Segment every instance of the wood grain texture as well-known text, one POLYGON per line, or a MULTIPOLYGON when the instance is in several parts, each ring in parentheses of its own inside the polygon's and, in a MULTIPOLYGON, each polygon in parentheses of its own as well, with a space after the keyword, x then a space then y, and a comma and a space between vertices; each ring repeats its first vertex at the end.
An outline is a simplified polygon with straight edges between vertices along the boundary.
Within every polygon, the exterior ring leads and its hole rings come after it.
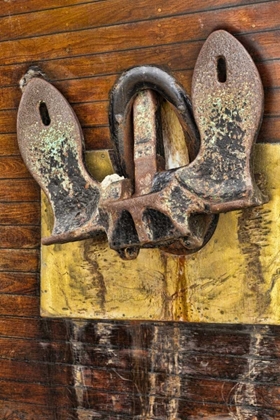
POLYGON ((31 202, 22 202, 19 204, 18 202, 12 203, 0 203, 0 225, 9 225, 13 226, 18 225, 39 225, 40 221, 39 213, 40 211, 40 206, 38 202, 33 201, 31 202))
POLYGON ((38 295, 39 293, 38 277, 36 273, 9 272, 0 272, 1 294, 17 294, 21 296, 27 295, 34 296, 38 295))
POLYGON ((39 315, 39 254, 40 192, 21 161, 16 140, 16 112, 21 95, 18 85, 19 80, 31 65, 37 65, 64 94, 73 106, 82 123, 87 149, 110 148, 107 113, 109 92, 120 73, 130 67, 143 64, 158 64, 173 73, 189 93, 193 67, 202 44, 211 31, 218 28, 227 29, 241 41, 256 62, 265 87, 265 115, 259 138, 260 142, 279 142, 280 124, 280 75, 280 30, 279 21, 280 5, 279 1, 232 0, 170 1, 90 0, 11 0, 0 2, 0 41, 1 55, 0 78, 0 362, 0 418, 4 420, 118 420, 122 419, 161 420, 209 419, 271 420, 280 419, 279 395, 280 391, 280 327, 265 326, 200 324, 105 322, 41 319, 39 315))
POLYGON ((107 51, 119 51, 155 45, 160 45, 206 38, 209 33, 215 29, 222 28, 230 30, 235 34, 240 33, 256 32, 279 29, 277 20, 269 19, 271 15, 277 16, 280 7, 277 1, 260 2, 259 6, 254 4, 236 8, 201 12, 201 13, 182 15, 179 19, 177 16, 151 20, 128 23, 120 23, 116 25, 93 28, 85 28, 81 31, 75 31, 35 37, 22 38, 20 43, 5 40, 1 44, 1 52, 2 64, 8 64, 24 62, 28 56, 30 61, 44 60, 53 58, 82 55, 90 52, 93 44, 95 53, 99 53, 107 51))
MULTIPOLYGON (((149 0, 143 0, 136 4, 128 0, 110 0, 110 7, 105 7, 102 1, 92 2, 82 2, 76 5, 74 1, 69 5, 61 3, 55 6, 69 6, 57 8, 50 3, 46 9, 41 11, 37 10, 37 13, 32 13, 32 6, 27 6, 22 14, 18 16, 12 28, 9 21, 9 16, 3 16, 0 21, 1 27, 0 34, 3 40, 7 39, 24 38, 32 36, 38 36, 51 33, 57 33, 59 27, 59 32, 78 31, 86 28, 94 28, 102 26, 110 26, 126 22, 135 22, 143 20, 149 20, 162 18, 166 16, 188 14, 217 9, 217 1, 199 1, 192 0, 178 4, 172 1, 163 4, 161 0, 154 0, 152 6, 149 0), (69 13, 71 13, 71 17, 69 20, 69 13), (115 13, 111 13, 113 9, 115 13)), ((244 4, 262 3, 262 0, 240 0, 238 1, 228 0, 224 2, 224 7, 234 7, 244 4)))

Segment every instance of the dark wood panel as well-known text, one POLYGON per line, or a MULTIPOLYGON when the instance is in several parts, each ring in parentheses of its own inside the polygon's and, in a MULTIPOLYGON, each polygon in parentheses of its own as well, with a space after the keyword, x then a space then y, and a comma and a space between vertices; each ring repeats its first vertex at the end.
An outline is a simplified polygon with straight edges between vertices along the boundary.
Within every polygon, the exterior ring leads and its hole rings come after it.
POLYGON ((32 12, 35 12, 41 10, 68 6, 75 5, 81 3, 85 3, 89 1, 93 2, 98 1, 103 1, 101 0, 48 0, 47 3, 42 1, 34 0, 28 0, 28 2, 25 0, 10 0, 7 2, 2 2, 1 7, 0 16, 4 16, 6 15, 10 16, 10 18, 17 14, 32 12))
POLYGON ((36 340, 13 338, 6 338, 0 337, 1 354, 0 358, 4 359, 25 361, 24 360, 41 362, 73 364, 77 362, 73 356, 73 352, 70 343, 60 342, 53 342, 42 340, 36 340))
MULTIPOLYGON (((10 203, 3 203, 2 204, 0 200, 0 225, 40 225, 40 204, 37 202, 32 202, 10 203)), ((15 183, 19 181, 16 180, 15 183)))
POLYGON ((98 125, 104 125, 108 124, 108 103, 104 101, 102 102, 85 103, 73 105, 73 108, 83 128, 84 127, 98 125))
MULTIPOLYGON (((75 390, 83 396, 84 408, 94 409, 102 413, 118 412, 122 415, 139 415, 143 409, 148 408, 147 394, 139 394, 139 389, 147 392, 152 392, 155 397, 153 405, 154 412, 161 417, 171 406, 170 400, 176 399, 176 386, 180 384, 180 406, 184 413, 191 403, 194 412, 202 407, 202 402, 204 398, 204 411, 215 404, 213 413, 223 412, 227 414, 234 411, 234 398, 239 398, 240 405, 239 412, 245 412, 246 406, 246 386, 253 388, 248 375, 253 365, 253 371, 261 373, 270 365, 270 372, 277 365, 276 361, 268 360, 263 358, 256 361, 256 354, 251 342, 252 359, 254 366, 246 357, 231 358, 221 352, 236 352, 235 347, 239 348, 243 338, 250 332, 250 326, 244 329, 232 326, 232 328, 191 325, 182 325, 179 329, 175 326, 155 326, 151 324, 140 325, 116 324, 114 328, 109 324, 87 322, 88 328, 81 321, 79 333, 72 331, 72 337, 85 338, 93 333, 92 339, 100 343, 100 351, 103 343, 104 362, 105 369, 95 369, 95 356, 88 360, 94 367, 84 369, 82 376, 80 369, 77 377, 75 390), (138 346, 153 346, 153 352, 134 350, 134 361, 130 370, 125 370, 113 367, 111 360, 112 354, 117 359, 122 351, 128 346, 132 347, 138 333, 138 346), (196 343, 201 343, 200 337, 204 343, 200 350, 212 351, 208 355, 202 354, 191 355, 183 352, 177 360, 179 371, 173 371, 175 367, 172 349, 172 336, 177 336, 179 332, 187 344, 189 349, 197 350, 196 343), (221 343, 220 354, 221 361, 219 365, 223 370, 223 359, 225 356, 225 370, 219 372, 213 358, 219 356, 214 356, 212 352, 219 348, 221 343), (156 353, 163 373, 156 373, 157 367, 154 357, 156 353), (189 369, 195 377, 186 376, 182 369, 189 369), (234 374, 234 365, 236 370, 236 375, 241 383, 229 377, 234 374), (229 342, 231 332, 237 341, 229 342), (148 342, 144 340, 148 332, 148 342), (200 365, 200 372, 195 371, 200 365), (155 342, 155 327, 157 330, 155 342), (151 343, 152 335, 154 336, 152 345, 151 343), (233 364, 230 368, 230 358, 233 364), (197 402, 198 408, 193 404, 197 402), (82 378, 82 386, 79 378, 82 378), (211 378, 216 375, 216 379, 211 378), (114 351, 111 345, 115 347, 114 351)), ((270 346, 275 338, 274 331, 261 326, 254 330, 254 336, 263 337, 271 340, 270 346)), ((70 340, 77 353, 89 357, 86 346, 82 346, 72 338, 70 340)), ((268 392, 274 396, 278 388, 266 386, 254 385, 259 394, 269 387, 268 392)), ((246 347, 237 350, 237 354, 241 354, 246 351, 246 347)), ((181 351, 187 351, 182 346, 183 340, 180 345, 181 351)), ((254 380, 260 380, 260 376, 253 376, 254 380)), ((64 398, 63 394, 58 394, 59 398, 64 398)), ((253 413, 253 408, 249 408, 249 412, 253 413)), ((270 409, 273 416, 276 412, 270 409)))
POLYGON ((8 295, 0 294, 0 316, 3 315, 33 317, 31 316, 38 317, 39 315, 39 298, 37 297, 30 296, 8 295))
POLYGON ((210 404, 206 402, 200 404, 196 404, 189 401, 179 400, 178 407, 178 415, 185 419, 192 419, 197 420, 203 418, 211 420, 230 420, 235 419, 270 420, 280 420, 280 414, 273 410, 266 410, 259 407, 254 407, 244 404, 245 405, 227 404, 223 406, 216 404, 210 404))
POLYGON ((0 365, 1 377, 3 380, 14 381, 29 383, 33 383, 48 384, 51 376, 53 385, 73 385, 72 367, 69 365, 59 365, 47 363, 36 363, 28 361, 2 360, 0 358, 0 365))
POLYGON ((16 179, 14 180, 10 179, 4 180, 0 179, 0 203, 7 202, 35 201, 38 201, 40 197, 40 191, 38 186, 33 179, 16 179))
POLYGON ((276 116, 280 117, 280 89, 268 89, 266 90, 265 91, 265 104, 264 111, 265 115, 271 117, 276 116))
POLYGON ((258 138, 258 141, 263 142, 280 142, 280 119, 276 117, 272 117, 270 118, 264 118, 262 124, 258 138))
POLYGON ((0 157, 0 169, 1 179, 10 178, 26 178, 31 177, 21 157, 0 157))
MULTIPOLYGON (((48 6, 48 10, 35 13, 27 13, 17 16, 14 20, 14 26, 10 25, 10 15, 0 18, 0 36, 1 40, 10 40, 32 36, 38 36, 60 32, 77 31, 84 29, 85 27, 90 28, 115 25, 126 22, 132 22, 144 20, 158 19, 167 16, 174 15, 189 14, 192 12, 201 12, 205 10, 217 9, 222 3, 213 0, 205 2, 205 0, 198 2, 194 0, 179 3, 175 0, 170 0, 163 4, 162 0, 154 0, 151 4, 150 0, 144 0, 136 3, 129 0, 110 0, 110 7, 105 7, 102 2, 89 3, 84 2, 75 6, 62 8, 53 10, 48 6)), ((238 0, 228 0, 223 2, 223 7, 233 6, 237 6, 250 3, 262 3, 264 0, 238 0)))
POLYGON ((8 110, 0 111, 0 130, 1 134, 16 133, 16 116, 17 112, 14 108, 13 110, 8 110))
POLYGON ((39 226, 35 227, 31 226, 27 227, 19 226, 0 226, 0 236, 1 240, 0 244, 0 248, 15 248, 19 249, 24 248, 38 248, 40 241, 40 230, 39 226))
POLYGON ((32 404, 34 400, 39 405, 45 405, 46 402, 57 401, 62 406, 69 407, 73 407, 75 400, 76 400, 74 395, 72 395, 74 391, 73 388, 65 387, 53 386, 55 387, 38 384, 33 384, 17 382, 12 382, 4 380, 0 382, 0 394, 2 399, 7 399, 9 398, 13 400, 16 406, 17 403, 27 403, 32 404))
POLYGON ((50 340, 54 341, 58 340, 63 341, 67 341, 70 337, 70 332, 68 328, 70 323, 60 321, 44 319, 26 318, 25 319, 18 317, 0 317, 0 336, 5 337, 25 339, 36 339, 42 340, 45 346, 44 340, 50 340))
POLYGON ((19 44, 8 41, 1 42, 1 56, 3 64, 8 64, 24 62, 28 56, 28 62, 39 60, 62 57, 82 55, 92 52, 92 44, 96 53, 108 51, 125 50, 153 45, 160 45, 206 38, 214 29, 222 28, 230 30, 235 33, 279 29, 278 15, 280 10, 280 4, 276 1, 262 3, 257 7, 253 5, 233 9, 227 9, 180 16, 180 18, 174 17, 163 18, 159 20, 155 20, 98 28, 39 37, 22 39, 19 44))
MULTIPOLYGON (((6 401, 1 398, 0 407, 0 413, 3 420, 50 420, 55 419, 56 413, 56 408, 49 406, 38 406, 36 402, 32 404, 28 404, 11 401, 6 401)), ((75 417, 69 417, 69 420, 76 419, 75 417)))
POLYGON ((38 269, 38 251, 34 250, 12 249, 0 249, 0 271, 7 271, 30 272, 36 272, 38 269))
POLYGON ((0 156, 4 156, 19 155, 19 150, 17 141, 16 134, 0 134, 0 156))
POLYGON ((91 128, 83 127, 83 132, 85 140, 86 149, 90 150, 97 149, 109 149, 113 147, 113 145, 110 138, 109 127, 107 126, 96 126, 98 127, 91 128))
POLYGON ((7 272, 0 272, 1 293, 7 294, 30 295, 38 295, 39 293, 38 275, 35 273, 8 272, 7 272))

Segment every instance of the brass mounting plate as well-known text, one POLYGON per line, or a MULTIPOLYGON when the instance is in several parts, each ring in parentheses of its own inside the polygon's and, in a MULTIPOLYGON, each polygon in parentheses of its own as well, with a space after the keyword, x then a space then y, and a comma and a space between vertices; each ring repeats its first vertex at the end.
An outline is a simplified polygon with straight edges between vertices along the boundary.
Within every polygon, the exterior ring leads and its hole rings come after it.
MULTIPOLYGON (((263 173, 266 179, 265 190, 270 195, 270 201, 262 206, 228 213, 221 215, 216 231, 207 245, 197 253, 186 256, 176 256, 163 253, 156 249, 141 250, 137 260, 127 261, 121 260, 116 252, 110 249, 106 242, 96 243, 91 239, 59 245, 42 246, 41 271, 41 316, 99 319, 149 320, 231 323, 261 323, 280 324, 280 227, 279 208, 280 186, 280 144, 258 144, 255 148, 255 174, 263 173)), ((47 237, 51 228, 51 210, 42 198, 42 235, 47 237)), ((87 156, 87 162, 96 158, 95 152, 87 156)))

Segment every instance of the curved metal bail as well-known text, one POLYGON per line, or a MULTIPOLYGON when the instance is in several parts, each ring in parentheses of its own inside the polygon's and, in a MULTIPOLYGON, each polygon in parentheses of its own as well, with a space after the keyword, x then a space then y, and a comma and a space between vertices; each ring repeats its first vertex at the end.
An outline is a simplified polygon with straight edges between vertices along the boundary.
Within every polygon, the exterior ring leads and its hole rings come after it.
POLYGON ((194 122, 190 100, 184 90, 172 76, 159 68, 151 66, 139 66, 131 69, 123 74, 117 82, 111 92, 109 117, 111 136, 117 148, 120 161, 119 173, 133 179, 133 155, 131 138, 133 138, 133 132, 131 120, 131 110, 133 101, 135 96, 139 91, 147 89, 153 90, 157 92, 172 105, 177 116, 181 124, 184 134, 191 162, 196 156, 200 146, 199 136, 194 122))
POLYGON ((18 141, 21 153, 27 167, 32 175, 44 191, 52 207, 54 215, 54 226, 52 236, 44 239, 43 244, 80 239, 87 237, 89 230, 93 230, 92 221, 96 215, 100 196, 100 185, 90 177, 83 164, 83 135, 77 118, 69 104, 59 91, 49 83, 40 78, 32 78, 24 90, 19 107, 17 122, 18 141))

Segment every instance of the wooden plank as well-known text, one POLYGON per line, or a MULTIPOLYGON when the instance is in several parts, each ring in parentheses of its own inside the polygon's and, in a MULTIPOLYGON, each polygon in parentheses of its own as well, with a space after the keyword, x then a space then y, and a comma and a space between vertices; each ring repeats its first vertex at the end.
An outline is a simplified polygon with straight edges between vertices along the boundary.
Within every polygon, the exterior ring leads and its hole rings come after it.
POLYGON ((0 236, 1 240, 0 244, 0 248, 14 248, 19 249, 23 248, 28 249, 38 248, 40 244, 41 235, 40 234, 40 227, 38 226, 35 227, 31 226, 26 227, 24 226, 0 226, 0 236))
POLYGON ((31 176, 26 167, 21 157, 2 157, 4 156, 0 157, 0 173, 1 179, 10 178, 16 179, 17 178, 27 178, 31 177, 31 176))
POLYGON ((109 127, 107 126, 96 126, 98 127, 91 128, 83 127, 83 132, 85 140, 86 149, 90 150, 97 149, 111 149, 113 148, 113 144, 110 138, 109 127))
POLYGON ((39 306, 39 297, 27 296, 10 295, 0 294, 0 316, 4 315, 5 316, 16 316, 33 317, 37 317, 40 315, 39 306))
POLYGON ((178 401, 178 415, 186 419, 190 418, 196 420, 202 419, 217 420, 226 420, 239 419, 246 418, 254 420, 261 418, 269 420, 280 419, 280 414, 273 410, 267 410, 261 409, 261 410, 257 407, 252 407, 247 404, 236 406, 233 402, 233 404, 226 403, 222 405, 210 403, 205 402, 200 404, 198 403, 193 403, 182 399, 178 401))
MULTIPOLYGON (((100 386, 101 391, 94 395, 91 390, 82 386, 80 390, 80 395, 84 395, 84 399, 91 408, 99 409, 107 413, 114 409, 112 405, 115 398, 123 403, 124 394, 120 394, 120 387, 123 391, 125 389, 128 395, 128 401, 126 401, 119 412, 127 414, 132 412, 129 403, 130 396, 134 388, 128 388, 130 387, 134 387, 136 378, 134 378, 134 381, 130 380, 131 370, 125 372, 121 369, 118 369, 117 372, 113 371, 100 370, 92 369, 88 378, 90 387, 99 388, 100 386), (103 400, 104 394, 101 389, 107 388, 108 383, 110 386, 110 391, 108 397, 105 401, 103 400), (104 374, 108 378, 105 380, 104 374), (89 376, 93 373, 94 376, 89 376), (94 403, 92 400, 94 397, 94 403)), ((216 392, 218 396, 222 386, 224 396, 229 399, 221 402, 221 407, 223 404, 230 405, 231 399, 231 389, 238 389, 234 382, 227 386, 224 385, 221 380, 217 381, 213 381, 206 378, 204 382, 198 378, 197 381, 203 382, 202 388, 203 390, 203 395, 209 395, 211 389, 215 396, 211 396, 212 400, 221 401, 216 398, 216 392)), ((135 325, 128 328, 128 329, 120 324, 114 327, 115 332, 112 335, 112 341, 116 340, 116 343, 122 352, 123 340, 124 339, 129 336, 126 332, 131 330, 130 334, 132 334, 131 328, 133 328, 135 337, 140 331, 139 343, 140 345, 144 344, 145 331, 147 331, 148 324, 139 327, 135 325)), ((166 365, 166 369, 168 369, 165 376, 156 375, 157 381, 156 380, 157 386, 156 398, 158 410, 168 408, 168 404, 166 402, 166 397, 160 397, 165 383, 168 383, 170 372, 170 365, 166 365)), ((157 340, 160 339, 158 343, 159 347, 158 352, 160 358, 161 348, 170 347, 170 351, 169 359, 173 358, 172 345, 170 346, 170 334, 174 327, 170 326, 167 332, 164 324, 157 330, 157 340), (161 339, 163 347, 160 346, 161 339)), ((141 377, 141 370, 146 371, 147 368, 146 353, 139 353, 134 355, 136 356, 132 373, 136 375, 136 371, 141 377)), ((198 390, 196 380, 186 378, 180 374, 180 380, 181 386, 189 386, 187 384, 191 383, 192 385, 189 391, 191 394, 186 393, 182 391, 182 395, 184 395, 185 403, 180 405, 182 409, 188 405, 186 398, 188 395, 192 395, 192 388, 198 390)), ((188 326, 186 325, 181 327, 182 334, 187 338, 191 331, 193 332, 193 337, 196 337, 196 333, 200 331, 203 333, 203 326, 188 326)), ((212 366, 213 371, 215 372, 215 364, 211 363, 212 353, 207 361, 204 356, 195 356, 197 359, 197 363, 201 362, 205 370, 210 368, 206 366, 212 366)), ((99 339, 102 343, 102 334, 100 337, 100 332, 103 331, 105 341, 104 342, 104 347, 108 341, 108 336, 106 337, 105 331, 108 324, 104 323, 102 329, 98 327, 96 333, 99 329, 99 339)), ((193 361, 187 358, 179 359, 179 366, 184 366, 189 363, 189 369, 191 369, 193 361)), ((148 381, 145 386, 147 391, 147 386, 153 382, 151 375, 145 377, 148 381)), ((221 334, 223 331, 226 332, 226 327, 220 327, 216 326, 216 331, 221 334)), ((231 349, 226 340, 224 344, 224 351, 231 350, 231 349)), ((198 392, 198 397, 194 398, 192 396, 192 404, 201 397, 198 392)), ((232 360, 233 365, 237 366, 239 358, 237 358, 235 362, 233 358, 232 360)), ((216 344, 217 349, 222 340, 217 339, 216 344)), ((264 362, 258 365, 262 368, 268 364, 264 362)), ((207 342, 207 334, 204 327, 205 343, 207 342)), ((91 322, 88 322, 88 333, 90 333, 91 322)), ((171 374, 170 380, 174 387, 174 379, 171 374)), ((136 399, 142 399, 136 393, 134 395, 136 399)), ((234 328, 230 328, 228 328, 228 335, 231 330, 234 331, 234 328)), ((135 414, 140 413, 134 409, 133 413, 135 414)), ((154 328, 151 324, 148 328, 152 329, 154 328)), ((213 327, 209 327, 210 331, 213 331, 213 327)), ((151 353, 151 357, 153 358, 155 353, 151 353)), ((154 365, 153 371, 158 368, 154 365)), ((81 323, 81 328, 84 328, 83 323, 81 323)), ((235 328, 235 330, 237 334, 238 327, 235 328)), ((194 342, 192 342, 192 346, 195 348, 194 342)), ((240 360, 244 363, 245 358, 240 360)), ((111 349, 109 347, 109 351, 108 354, 110 354, 111 349)), ((194 368, 193 373, 195 374, 196 370, 194 368)), ((250 367, 250 362, 248 362, 248 367, 250 367)), ((202 402, 197 401, 197 405, 202 402)), ((255 333, 258 334, 258 328, 255 333)), ((95 340, 98 336, 95 334, 95 340)), ((207 406, 207 402, 203 403, 207 406)), ((239 332, 242 333, 242 328, 239 332)), ((196 339, 199 343, 199 338, 196 339)), ((92 360, 94 363, 94 356, 92 360)), ((188 346, 191 348, 191 344, 188 346)), ((209 400, 210 396, 207 397, 209 400)), ((130 345, 132 344, 130 340, 130 345)))
POLYGON ((101 101, 103 102, 84 103, 73 105, 73 109, 75 112, 79 120, 82 127, 85 127, 97 125, 104 125, 108 124, 108 101, 101 101))
POLYGON ((76 363, 70 343, 60 342, 53 342, 41 340, 36 340, 13 338, 6 338, 0 337, 1 357, 3 359, 27 361, 25 360, 36 362, 60 363, 71 364, 76 363))
MULTIPOLYGON (((127 415, 136 416, 141 414, 146 407, 147 414, 150 407, 153 414, 156 418, 164 418, 167 412, 173 408, 179 414, 175 406, 179 404, 179 399, 177 400, 175 393, 170 393, 167 397, 160 396, 169 390, 162 388, 161 395, 153 395, 152 404, 149 406, 147 397, 147 406, 144 405, 144 395, 134 393, 134 400, 131 393, 126 393, 122 394, 110 392, 93 392, 90 390, 84 390, 84 404, 97 411, 113 413, 121 415, 127 415)), ((216 382, 211 380, 203 382, 198 380, 193 380, 186 383, 181 383, 180 393, 185 396, 180 402, 181 407, 190 403, 194 406, 195 403, 199 405, 203 404, 223 407, 223 413, 229 416, 235 413, 235 409, 230 407, 234 404, 234 393, 237 383, 223 382, 216 382)), ((250 408, 249 394, 246 399, 245 391, 244 396, 238 395, 240 403, 236 408, 237 413, 245 412, 249 404, 249 413, 254 411, 254 407, 250 408), (240 398, 244 398, 243 402, 240 398)), ((269 402, 271 397, 268 397, 267 401, 263 403, 265 408, 270 409, 269 402)), ((272 418, 279 418, 280 413, 275 409, 271 412, 277 416, 272 418)), ((277 387, 273 388, 269 387, 268 393, 277 392, 277 387)), ((174 380, 169 383, 173 385, 173 392, 176 392, 174 380)), ((265 392, 265 387, 261 387, 260 392, 265 392)))
MULTIPOLYGON (((248 354, 252 332, 251 327, 246 325, 216 324, 185 323, 181 324, 175 324, 148 322, 144 323, 132 322, 111 323, 106 321, 96 323, 89 320, 76 320, 75 324, 77 332, 77 341, 86 344, 89 349, 95 348, 100 351, 107 349, 112 351, 103 354, 113 359, 112 352, 119 347, 123 352, 135 350, 147 350, 151 348, 159 353, 163 350, 173 352, 173 340, 174 334, 178 335, 178 344, 181 352, 191 352, 217 354, 216 353, 240 356, 248 354), (158 339, 154 340, 156 334, 159 334, 158 339)), ((254 333, 276 340, 280 330, 279 326, 271 326, 268 328, 257 324, 254 328, 254 333)), ((135 357, 141 357, 140 351, 135 357)), ((95 356, 93 356, 91 363, 93 363, 95 356)), ((146 357, 145 351, 142 356, 146 357)))
POLYGON ((0 359, 1 379, 9 381, 21 382, 33 384, 32 383, 48 384, 51 376, 53 385, 62 385, 69 386, 73 385, 72 368, 71 366, 32 362, 28 361, 22 361, 6 360, 0 359))
POLYGON ((0 391, 1 399, 4 400, 8 399, 14 401, 15 406, 19 403, 27 403, 32 404, 34 400, 39 405, 51 405, 54 401, 61 406, 68 407, 73 407, 75 400, 74 390, 69 387, 64 387, 54 386, 54 387, 42 385, 37 383, 33 384, 18 382, 12 382, 4 380, 0 382, 0 391))
POLYGON ((279 47, 276 45, 279 41, 280 31, 276 27, 275 30, 259 33, 253 33, 252 36, 241 35, 237 35, 237 37, 243 44, 252 57, 256 61, 279 59, 280 57, 279 47))
POLYGON ((1 134, 16 133, 16 117, 17 111, 15 110, 4 110, 0 111, 0 130, 1 134))
MULTIPOLYGON (((21 403, 16 403, 13 401, 6 401, 0 398, 0 415, 3 420, 9 419, 14 420, 12 419, 18 420, 16 419, 25 420, 53 420, 56 414, 55 412, 55 408, 51 406, 40 406, 35 402, 31 404, 21 403)), ((73 417, 69 417, 69 420, 75 419, 73 417)))
POLYGON ((36 272, 34 273, 8 272, 7 272, 0 272, 1 293, 7 294, 11 294, 26 295, 34 296, 39 294, 39 284, 36 272))
POLYGON ((55 340, 67 341, 70 336, 70 331, 67 330, 68 325, 66 322, 54 320, 47 320, 32 318, 10 317, 0 317, 0 337, 2 338, 7 337, 11 338, 30 339, 42 340, 45 346, 45 340, 57 341, 55 340))
POLYGON ((103 1, 101 0, 49 0, 47 3, 42 1, 34 0, 28 0, 28 2, 25 0, 11 0, 7 2, 2 2, 0 16, 4 16, 7 15, 11 17, 17 14, 35 12, 41 10, 56 8, 74 5, 81 3, 85 3, 88 1, 94 2, 97 1, 103 1))
MULTIPOLYGON (((230 358, 224 357, 222 361, 214 356, 199 356, 195 355, 180 359, 181 365, 179 382, 192 380, 193 374, 198 380, 205 381, 211 380, 224 381, 238 381, 244 372, 247 364, 247 360, 237 360, 230 358), (219 360, 218 365, 212 364, 219 360), (195 370, 198 365, 199 367, 198 371, 195 370), (182 363, 186 363, 185 367, 182 363)), ((133 369, 129 370, 118 369, 117 372, 109 367, 105 370, 88 367, 86 368, 81 367, 83 386, 88 388, 101 390, 105 389, 112 390, 119 393, 131 391, 135 385, 135 373, 133 369)), ((157 373, 157 365, 152 372, 148 371, 149 381, 150 384, 154 379, 156 383, 156 393, 160 395, 161 391, 160 389, 162 382, 166 382, 167 377, 169 376, 165 369, 162 373, 157 373)), ((270 364, 270 369, 267 369, 267 375, 262 378, 267 378, 277 364, 270 364)), ((146 365, 142 372, 144 376, 144 370, 148 368, 146 365)), ((277 380, 274 374, 273 381, 277 380)), ((278 369, 278 380, 279 378, 279 367, 278 369)), ((182 396, 187 395, 182 392, 182 396)), ((259 365, 264 363, 258 362, 259 365)), ((165 363, 168 363, 166 358, 165 363)), ((255 362, 255 367, 258 365, 255 362)), ((257 381, 260 376, 258 375, 257 381)), ((268 382, 266 380, 262 382, 268 382)))
POLYGON ((142 403, 141 394, 140 396, 135 393, 133 398, 131 393, 118 394, 118 393, 101 391, 97 392, 91 392, 91 390, 86 390, 78 389, 83 397, 83 403, 85 407, 89 407, 93 410, 97 412, 105 412, 110 413, 121 416, 125 415, 129 416, 140 416, 143 411, 143 407, 142 403))
POLYGON ((234 28, 233 33, 247 33, 251 31, 257 32, 278 29, 278 22, 276 18, 280 10, 280 4, 276 1, 271 1, 264 3, 260 3, 258 7, 253 5, 236 8, 233 13, 231 9, 220 10, 180 16, 180 18, 174 17, 168 17, 157 20, 145 21, 79 31, 22 39, 19 44, 9 41, 1 42, 1 52, 2 64, 20 63, 26 61, 33 61, 86 54, 92 51, 92 45, 95 45, 95 53, 129 49, 187 41, 193 41, 207 37, 213 30, 219 28, 230 29, 234 28))
POLYGON ((14 87, 5 87, 1 88, 1 93, 2 91, 3 95, 1 95, 0 104, 0 109, 3 110, 7 110, 18 107, 19 102, 21 97, 21 92, 18 86, 17 87, 13 86, 14 87))
POLYGON ((10 180, 12 179, 2 180, 0 178, 0 202, 15 202, 28 201, 38 201, 40 197, 40 190, 38 184, 32 179, 24 179, 10 180))
MULTIPOLYGON (((99 54, 90 53, 86 55, 77 57, 48 59, 45 61, 41 60, 38 64, 42 70, 48 77, 53 82, 61 80, 88 78, 104 74, 119 74, 129 68, 137 65, 146 64, 163 65, 171 70, 179 70, 183 68, 193 68, 196 59, 203 42, 199 41, 191 43, 185 42, 157 47, 139 48, 139 49, 117 52, 106 52, 99 54), (188 57, 187 61, 182 60, 182 57, 188 57)), ((0 65, 0 79, 3 85, 3 94, 6 99, 0 99, 6 109, 17 106, 20 96, 20 91, 18 87, 18 83, 20 79, 26 72, 28 68, 34 61, 29 63, 6 65, 0 65), (14 95, 17 99, 13 100, 14 95)))
POLYGON ((280 119, 277 117, 271 117, 267 118, 264 118, 262 124, 258 138, 258 141, 260 142, 271 143, 269 142, 275 143, 280 142, 280 119))
POLYGON ((32 226, 40 224, 40 206, 39 202, 31 202, 11 203, 0 203, 0 225, 32 225, 32 226))
POLYGON ((253 379, 250 378, 249 369, 254 367, 254 380, 260 383, 279 383, 280 379, 280 374, 279 359, 271 360, 256 359, 249 356, 243 359, 236 359, 232 357, 228 357, 225 353, 222 359, 218 356, 210 355, 199 355, 196 354, 192 355, 181 355, 180 360, 181 368, 180 373, 184 379, 195 375, 197 378, 206 379, 232 380, 238 381, 241 377, 245 377, 244 371, 248 373, 248 380, 253 379))
MULTIPOLYGON (((144 20, 158 19, 167 16, 195 13, 219 8, 219 2, 212 0, 207 2, 204 0, 199 2, 191 0, 187 3, 170 0, 163 5, 162 0, 154 0, 152 6, 150 0, 143 0, 135 4, 128 0, 110 0, 110 7, 104 7, 103 2, 96 2, 92 3, 84 2, 71 7, 55 8, 48 7, 47 10, 34 13, 26 13, 16 16, 12 27, 10 23, 10 13, 0 19, 0 34, 1 40, 6 40, 21 39, 31 36, 40 36, 59 32, 78 31, 87 28, 94 28, 144 20), (111 13, 112 9, 114 9, 115 13, 111 13), (68 18, 71 13, 71 19, 68 18)), ((246 1, 242 0, 236 1, 228 0, 223 3, 223 7, 234 7, 245 4, 256 3, 261 3, 262 0, 255 1, 251 0, 246 1)), ((16 13, 11 10, 12 14, 16 13)))
POLYGON ((28 272, 36 272, 38 269, 38 251, 34 250, 14 249, 0 249, 0 271, 5 271, 28 272))
POLYGON ((18 144, 16 136, 16 134, 0 134, 0 156, 6 156, 19 155, 19 151, 18 144))
POLYGON ((87 28, 97 28, 103 26, 119 25, 120 23, 135 22, 145 20, 158 19, 167 16, 195 13, 216 9, 222 4, 224 8, 242 5, 261 3, 262 0, 251 1, 237 0, 228 0, 224 2, 212 0, 207 2, 204 0, 199 3, 193 0, 187 2, 179 2, 172 0, 163 5, 162 0, 154 0, 152 8, 149 0, 143 0, 135 4, 128 0, 110 0, 110 7, 104 7, 103 2, 87 3, 73 5, 70 10, 69 7, 57 8, 56 9, 48 8, 48 10, 34 13, 25 13, 17 16, 12 27, 10 23, 10 15, 0 18, 0 37, 2 41, 7 40, 13 40, 16 33, 16 38, 28 38, 32 32, 32 36, 40 36, 60 32, 78 31, 87 28))
POLYGON ((280 115, 280 89, 266 89, 265 92, 265 101, 264 112, 266 116, 273 117, 279 117, 280 115))

